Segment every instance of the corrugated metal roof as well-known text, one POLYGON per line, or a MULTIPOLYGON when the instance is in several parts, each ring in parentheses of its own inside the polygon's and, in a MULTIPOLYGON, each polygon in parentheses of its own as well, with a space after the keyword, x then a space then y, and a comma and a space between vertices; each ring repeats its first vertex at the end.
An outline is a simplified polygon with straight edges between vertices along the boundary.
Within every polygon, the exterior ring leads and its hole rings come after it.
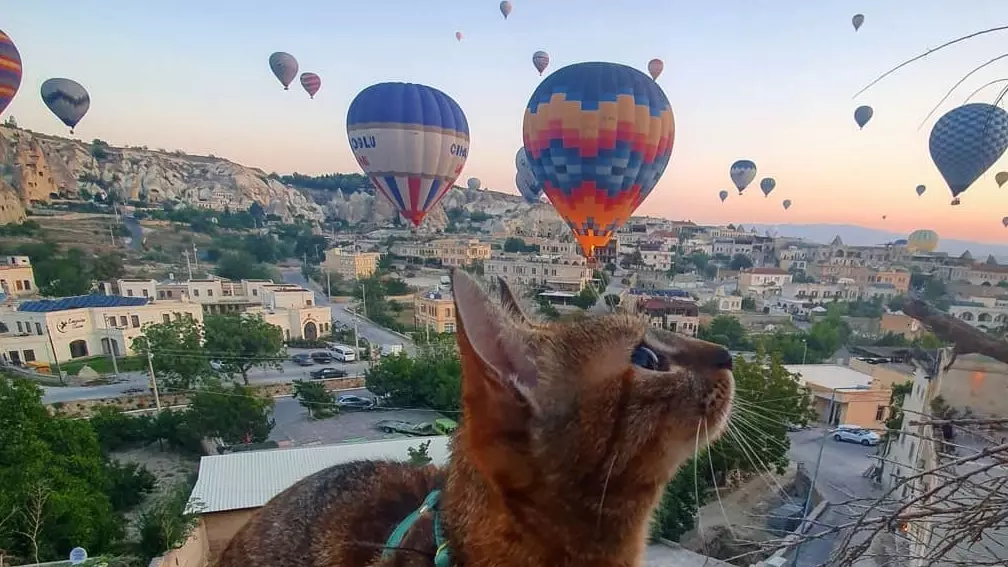
POLYGON ((149 302, 149 298, 108 295, 84 295, 53 299, 47 299, 22 302, 17 309, 21 312, 54 312, 82 308, 98 308, 140 306, 145 305, 149 302))
POLYGON ((386 441, 341 444, 235 453, 202 457, 196 484, 190 497, 190 506, 199 501, 198 511, 207 513, 260 507, 281 492, 307 476, 331 466, 358 460, 407 460, 408 449, 428 440, 432 441, 427 452, 436 465, 446 465, 449 453, 447 436, 436 437, 399 439, 386 441))

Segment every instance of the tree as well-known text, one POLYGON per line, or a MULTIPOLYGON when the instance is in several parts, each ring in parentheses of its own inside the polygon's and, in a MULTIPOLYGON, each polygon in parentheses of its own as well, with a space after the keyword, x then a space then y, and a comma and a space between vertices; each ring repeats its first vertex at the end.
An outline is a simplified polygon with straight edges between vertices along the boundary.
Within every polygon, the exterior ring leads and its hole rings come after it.
POLYGON ((93 277, 98 281, 113 281, 123 277, 125 274, 125 269, 122 254, 115 252, 105 252, 97 255, 92 262, 93 270, 93 277))
POLYGON ((199 501, 190 503, 189 498, 193 483, 181 482, 176 484, 144 509, 138 519, 139 540, 137 544, 137 553, 146 558, 159 556, 170 550, 179 548, 186 542, 199 520, 199 511, 203 506, 199 501))
POLYGON ((41 402, 42 391, 38 386, 25 380, 0 377, 0 464, 0 487, 0 519, 7 517, 5 528, 0 531, 0 548, 21 559, 47 561, 65 558, 69 548, 79 545, 99 554, 109 549, 123 534, 122 518, 114 510, 107 492, 110 485, 108 470, 96 436, 88 422, 50 414, 41 402))
POLYGON ((274 403, 271 398, 257 396, 251 388, 238 384, 224 384, 211 381, 190 398, 187 419, 196 433, 205 438, 219 438, 228 444, 265 442, 275 424, 272 414, 274 403))
POLYGON ((651 532, 651 539, 662 538, 677 542, 681 536, 694 528, 698 508, 706 502, 707 486, 702 475, 697 476, 698 468, 696 460, 705 460, 706 456, 701 454, 685 462, 666 486, 652 519, 651 532))
POLYGON ((221 255, 218 260, 216 266, 216 273, 221 277, 234 280, 251 279, 272 279, 272 270, 266 265, 256 262, 256 258, 246 252, 226 252, 221 255))
POLYGON ((152 356, 152 364, 160 386, 166 391, 175 390, 190 390, 203 378, 212 374, 208 357, 202 343, 202 329, 198 323, 186 317, 182 317, 168 322, 148 325, 143 328, 143 334, 133 340, 133 350, 144 356, 150 352, 152 356))
POLYGON ((529 245, 523 239, 515 237, 508 237, 503 244, 503 251, 510 253, 538 253, 540 250, 540 246, 535 244, 529 245))
POLYGON ((335 396, 325 388, 324 383, 301 380, 294 380, 292 384, 293 393, 292 397, 298 400, 300 404, 307 409, 311 418, 325 418, 334 415, 337 411, 335 404, 335 396))
POLYGON ((248 371, 254 367, 281 369, 280 361, 286 358, 286 353, 283 334, 280 328, 267 322, 260 316, 246 316, 214 315, 205 317, 204 321, 205 349, 208 354, 221 362, 223 372, 229 374, 240 374, 245 384, 249 384, 248 371))
POLYGON ((595 305, 599 297, 598 292, 589 285, 584 288, 575 296, 571 300, 572 304, 582 309, 586 310, 595 305))
POLYGON ((751 268, 753 264, 752 260, 744 254, 735 254, 732 258, 729 265, 730 269, 738 271, 751 268))
POLYGON ((712 315, 717 315, 719 312, 719 302, 715 299, 711 299, 699 307, 699 311, 702 313, 712 315))
POLYGON ((380 397, 385 397, 390 405, 401 407, 424 407, 453 413, 460 409, 461 395, 461 366, 457 350, 454 343, 433 343, 423 348, 415 359, 403 353, 384 357, 371 369, 366 373, 366 386, 371 392, 380 397))
POLYGON ((746 350, 752 346, 746 334, 745 329, 737 318, 725 315, 720 315, 713 318, 710 324, 706 326, 701 326, 698 332, 698 337, 704 340, 720 344, 732 350, 746 350))
POLYGON ((756 303, 755 298, 751 297, 744 297, 741 302, 741 308, 746 311, 756 311, 756 303))
POLYGON ((431 463, 433 459, 430 457, 428 452, 431 442, 429 439, 428 441, 419 443, 416 447, 408 447, 407 450, 410 464, 416 466, 424 466, 431 463))

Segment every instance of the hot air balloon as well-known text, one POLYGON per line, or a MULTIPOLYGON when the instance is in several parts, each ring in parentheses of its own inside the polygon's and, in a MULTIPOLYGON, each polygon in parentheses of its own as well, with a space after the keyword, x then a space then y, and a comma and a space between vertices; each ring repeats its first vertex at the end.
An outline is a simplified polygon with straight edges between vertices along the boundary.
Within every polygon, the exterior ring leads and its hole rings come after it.
POLYGON ((673 111, 666 95, 654 80, 634 68, 614 63, 586 62, 561 68, 542 81, 532 95, 524 116, 523 139, 533 174, 560 215, 568 223, 586 256, 592 259, 594 249, 607 244, 615 230, 624 224, 654 188, 669 163, 675 132, 673 111))
POLYGON ((481 180, 475 177, 470 177, 467 181, 467 186, 470 190, 475 191, 479 190, 481 186, 481 180))
POLYGON ((512 10, 512 5, 510 1, 506 0, 500 2, 499 9, 505 19, 507 19, 512 10))
POLYGON ((852 23, 855 30, 857 32, 864 22, 865 18, 863 14, 855 14, 852 19, 852 23))
POLYGON ((873 111, 872 107, 865 105, 856 108, 854 115, 855 122, 858 124, 859 128, 863 128, 871 119, 873 115, 873 111))
POLYGON ((22 77, 22 64, 19 52, 9 36, 0 30, 0 113, 1 115, 13 99, 19 89, 22 77))
POLYGON ((456 32, 455 35, 457 41, 461 41, 463 38, 463 34, 460 32, 456 32))
POLYGON ((789 199, 785 199, 782 203, 784 209, 787 210, 791 207, 792 203, 793 202, 789 199))
POLYGON ((757 169, 755 163, 749 160, 738 160, 731 165, 730 172, 731 179, 741 195, 745 189, 752 181, 756 177, 757 169))
POLYGON ((653 79, 657 80, 664 68, 664 62, 660 59, 656 58, 649 61, 648 66, 648 71, 652 78, 653 79))
POLYGON ((768 177, 761 180, 760 185, 761 190, 766 198, 775 189, 776 183, 773 178, 768 177))
POLYGON ((930 135, 929 146, 932 159, 948 185, 954 198, 952 205, 959 205, 959 195, 965 191, 1000 158, 1008 147, 1008 113, 999 107, 984 103, 970 103, 951 110, 940 118, 933 127, 930 135))
POLYGON ((939 237, 937 233, 932 230, 922 229, 913 231, 908 237, 906 246, 908 250, 912 252, 932 252, 937 248, 939 241, 939 237))
POLYGON ((887 220, 887 215, 882 215, 882 220, 887 220))
POLYGON ((321 79, 317 74, 309 72, 301 73, 300 82, 305 91, 309 94, 312 100, 321 87, 321 79))
POLYGON ((549 55, 545 51, 537 51, 533 54, 532 61, 535 67, 541 76, 542 74, 548 66, 550 61, 549 55))
POLYGON ((75 127, 86 114, 90 105, 90 96, 84 87, 75 81, 63 78, 53 78, 45 81, 41 86, 41 96, 46 106, 69 128, 72 135, 75 127))
POLYGON ((719 196, 721 203, 725 202, 729 195, 728 191, 723 190, 719 192, 719 196))
POLYGON ((995 180, 999 188, 1003 186, 1008 180, 1008 172, 1002 171, 995 174, 995 180))
POLYGON ((466 117, 457 102, 440 90, 419 84, 389 82, 372 85, 361 91, 351 103, 347 117, 347 131, 351 148, 356 159, 375 187, 397 207, 402 216, 419 226, 425 215, 450 190, 464 167, 469 151, 469 130, 466 117))
POLYGON ((918 196, 922 196, 926 191, 926 186, 924 185, 918 185, 916 188, 916 192, 918 196))
POLYGON ((538 183, 534 175, 531 170, 531 166, 528 160, 524 147, 518 150, 516 156, 516 185, 521 195, 530 203, 539 203, 542 195, 542 185, 538 183))
POLYGON ((285 90, 289 90, 289 86, 297 75, 298 71, 298 64, 296 59, 291 54, 284 52, 275 52, 269 56, 269 65, 273 73, 283 86, 285 90))
POLYGON ((1008 216, 1005 216, 1002 220, 1003 225, 1007 228, 1008 228, 1008 216))

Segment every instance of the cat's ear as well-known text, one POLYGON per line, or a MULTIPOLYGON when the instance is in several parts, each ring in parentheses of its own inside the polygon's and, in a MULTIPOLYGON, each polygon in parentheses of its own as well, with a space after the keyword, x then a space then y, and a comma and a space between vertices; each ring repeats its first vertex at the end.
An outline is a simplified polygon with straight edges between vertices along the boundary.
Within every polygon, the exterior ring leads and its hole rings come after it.
POLYGON ((502 305, 516 320, 524 324, 532 324, 532 322, 527 316, 517 300, 507 281, 503 277, 498 277, 497 280, 502 305))

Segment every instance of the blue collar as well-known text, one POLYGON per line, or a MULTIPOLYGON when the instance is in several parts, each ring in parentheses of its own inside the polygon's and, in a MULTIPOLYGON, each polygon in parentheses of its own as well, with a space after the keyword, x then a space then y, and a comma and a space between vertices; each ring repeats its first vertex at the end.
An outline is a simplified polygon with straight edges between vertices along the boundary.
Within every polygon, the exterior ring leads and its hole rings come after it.
POLYGON ((448 567, 452 566, 451 554, 446 537, 445 538, 438 505, 441 491, 436 489, 428 494, 421 506, 400 522, 387 540, 383 554, 383 558, 391 558, 417 520, 428 515, 432 516, 434 528, 434 542, 436 546, 436 552, 434 558, 434 567, 448 567))

